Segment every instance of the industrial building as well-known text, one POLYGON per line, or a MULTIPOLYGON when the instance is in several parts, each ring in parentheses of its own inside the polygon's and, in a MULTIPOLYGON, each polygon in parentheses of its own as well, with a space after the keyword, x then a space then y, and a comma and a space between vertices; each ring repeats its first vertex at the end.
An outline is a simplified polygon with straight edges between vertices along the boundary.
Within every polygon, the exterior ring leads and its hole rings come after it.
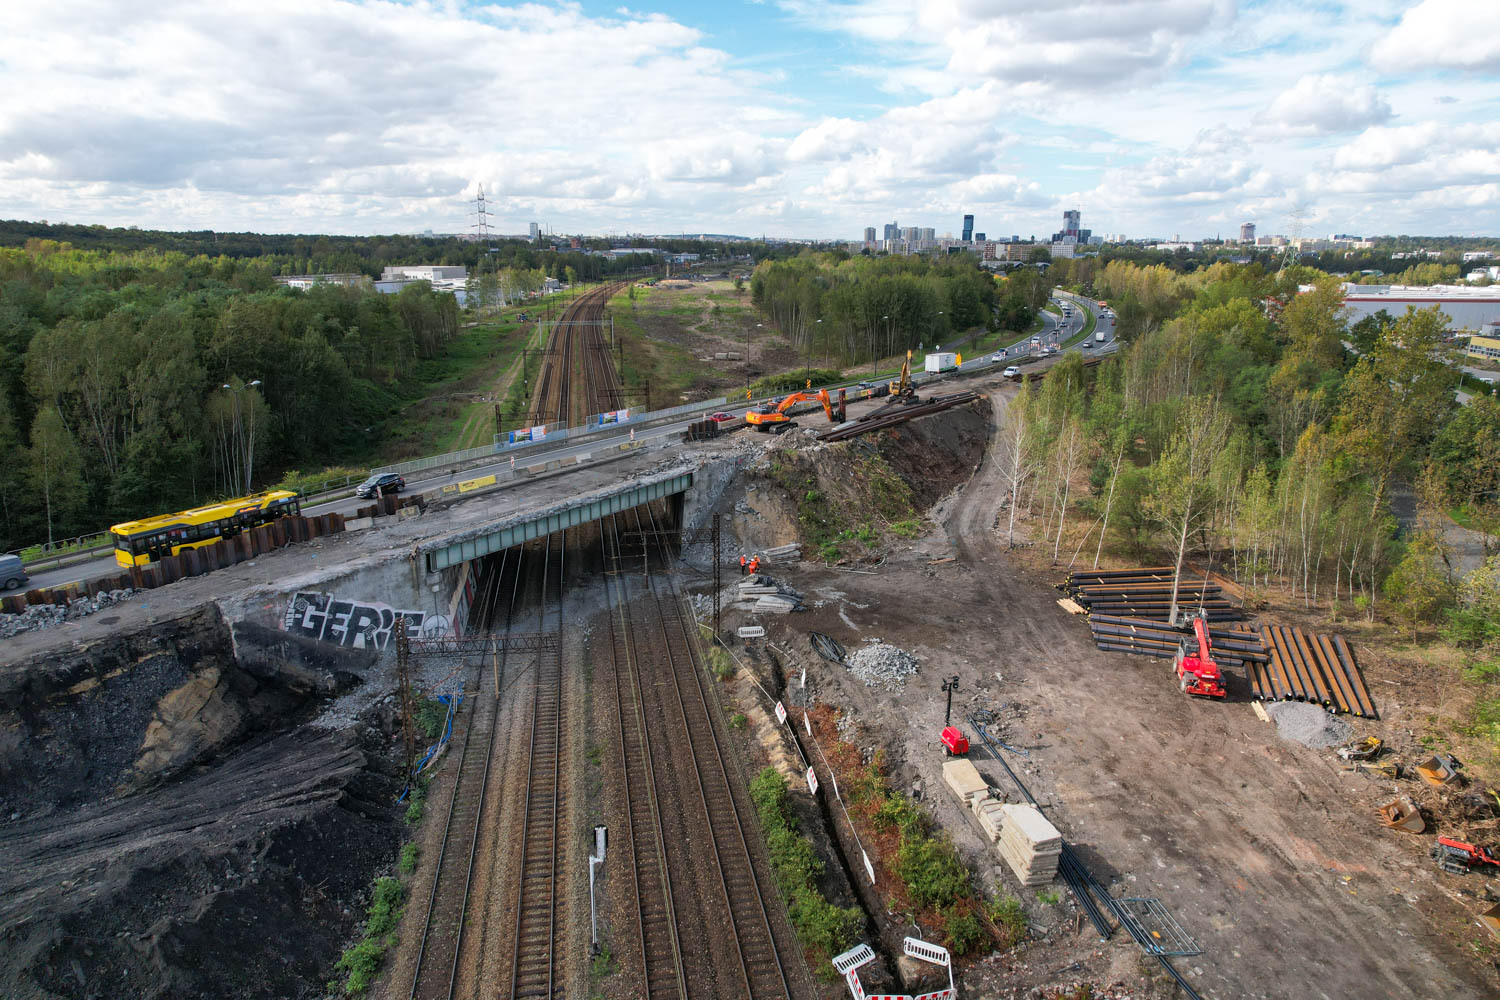
POLYGON ((1444 285, 1420 286, 1396 285, 1365 285, 1345 283, 1345 305, 1350 311, 1349 322, 1353 323, 1383 310, 1393 316, 1401 316, 1408 308, 1425 309, 1437 306, 1447 318, 1447 330, 1477 332, 1486 324, 1500 320, 1500 288, 1444 285))

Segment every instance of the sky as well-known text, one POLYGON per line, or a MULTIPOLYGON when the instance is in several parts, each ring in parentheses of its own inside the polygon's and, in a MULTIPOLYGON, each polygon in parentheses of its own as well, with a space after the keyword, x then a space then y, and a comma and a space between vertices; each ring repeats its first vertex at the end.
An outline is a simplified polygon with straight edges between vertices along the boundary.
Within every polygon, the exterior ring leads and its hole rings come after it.
POLYGON ((1500 0, 759 0, 521 3, 397 0, 54 0, 7 4, 0 56, 0 218, 168 229, 355 234, 466 231, 482 184, 492 229, 516 234, 533 221, 558 234, 707 233, 852 240, 891 221, 957 235, 966 212, 987 236, 1049 236, 1072 207, 1096 234, 1194 238, 1237 235, 1240 222, 1256 221, 1260 235, 1500 235, 1500 0))

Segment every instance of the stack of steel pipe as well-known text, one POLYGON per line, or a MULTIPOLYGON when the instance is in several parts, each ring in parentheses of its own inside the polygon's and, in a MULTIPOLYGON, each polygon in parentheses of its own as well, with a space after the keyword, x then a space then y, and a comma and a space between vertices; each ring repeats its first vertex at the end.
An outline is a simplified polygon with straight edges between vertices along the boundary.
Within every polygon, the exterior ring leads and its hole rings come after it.
POLYGON ((1374 719, 1379 716, 1352 650, 1342 636, 1307 633, 1299 628, 1274 625, 1261 625, 1261 635, 1268 653, 1267 660, 1248 671, 1252 690, 1261 700, 1294 700, 1321 704, 1330 711, 1374 719))
MULTIPOLYGON (((1191 635, 1188 631, 1173 628, 1159 620, 1095 614, 1090 616, 1089 623, 1096 645, 1102 650, 1165 658, 1174 658, 1181 641, 1191 635)), ((1239 666, 1267 661, 1268 654, 1259 636, 1253 632, 1221 626, 1209 628, 1209 632, 1214 661, 1222 665, 1239 666)))
POLYGON ((920 403, 892 404, 862 418, 842 424, 819 435, 820 441, 838 441, 899 424, 916 417, 935 413, 971 401, 978 395, 970 390, 949 395, 936 397, 920 403))
MULTIPOLYGON (((1168 621, 1173 601, 1173 567, 1151 567, 1130 570, 1081 572, 1070 574, 1064 586, 1072 599, 1090 613, 1168 621)), ((1177 582, 1176 607, 1191 614, 1201 612, 1212 622, 1243 621, 1244 612, 1227 598, 1219 584, 1200 576, 1184 576, 1177 582)))

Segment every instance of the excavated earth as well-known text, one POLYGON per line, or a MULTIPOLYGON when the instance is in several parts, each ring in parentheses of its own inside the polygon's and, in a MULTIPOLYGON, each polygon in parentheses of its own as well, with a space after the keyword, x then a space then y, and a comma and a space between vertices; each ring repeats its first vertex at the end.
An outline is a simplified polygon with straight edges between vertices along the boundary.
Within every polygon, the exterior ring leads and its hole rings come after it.
POLYGON ((403 834, 393 803, 400 770, 389 761, 390 742, 378 725, 331 733, 300 725, 327 699, 355 684, 367 658, 253 626, 229 627, 211 605, 161 623, 3 668, 0 678, 0 945, 0 994, 8 998, 239 997, 290 998, 322 996, 335 959, 357 928, 374 874, 390 864, 403 834))
MULTIPOLYGON (((995 712, 994 735, 1027 753, 1005 757, 1087 864, 1115 895, 1157 898, 1203 950, 1172 962, 1202 996, 1215 998, 1490 997, 1500 995, 1500 950, 1473 915, 1490 904, 1482 879, 1445 876, 1426 857, 1430 838, 1393 833, 1375 822, 1374 806, 1395 793, 1422 797, 1420 782, 1383 783, 1343 772, 1334 752, 1288 742, 1253 714, 1244 678, 1232 676, 1226 704, 1184 698, 1163 661, 1102 652, 1092 645, 1086 624, 1056 604, 1067 565, 1039 572, 1047 557, 1006 551, 997 436, 979 432, 980 451, 969 451, 976 412, 960 410, 921 419, 893 432, 857 439, 881 454, 932 505, 924 536, 833 566, 809 558, 765 569, 806 596, 806 614, 756 616, 730 605, 724 632, 754 623, 767 629, 765 650, 734 649, 754 677, 736 682, 733 691, 750 722, 746 751, 781 768, 792 785, 804 825, 820 824, 835 899, 861 898, 871 919, 866 937, 883 959, 865 970, 867 988, 912 988, 899 961, 902 936, 917 932, 906 913, 889 911, 874 897, 836 805, 807 793, 801 763, 760 688, 789 704, 831 705, 848 740, 866 752, 886 751, 896 788, 915 793, 991 893, 1019 897, 1030 919, 1028 940, 1011 950, 961 961, 961 995, 987 997, 1119 996, 1164 998, 1181 995, 1154 959, 1148 959, 1121 928, 1102 943, 1060 879, 1042 890, 1020 888, 973 818, 943 785, 938 737, 945 715, 941 680, 958 674, 955 721, 976 708, 995 712), (916 655, 920 667, 896 693, 815 656, 808 630, 823 632, 853 651, 876 639, 916 655)), ((742 546, 754 550, 799 540, 797 499, 762 462, 724 504, 742 546)), ((1356 738, 1372 734, 1409 749, 1411 727, 1421 728, 1423 692, 1403 690, 1372 655, 1365 672, 1373 688, 1388 692, 1384 721, 1349 720, 1356 738)), ((784 447, 810 449, 822 491, 851 468, 847 455, 802 439, 784 447)), ((983 750, 970 756, 997 793, 1020 800, 1002 766, 983 750)), ((998 424, 1014 388, 992 383, 986 420, 998 424)), ((1025 516, 1018 521, 1018 543, 1030 544, 1025 516)))

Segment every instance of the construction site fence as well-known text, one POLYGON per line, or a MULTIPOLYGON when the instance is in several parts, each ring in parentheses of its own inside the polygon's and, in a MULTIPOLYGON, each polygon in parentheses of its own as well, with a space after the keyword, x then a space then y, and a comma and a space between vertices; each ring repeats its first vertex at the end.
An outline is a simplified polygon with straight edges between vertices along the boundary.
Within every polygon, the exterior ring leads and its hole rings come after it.
POLYGON ((622 428, 647 426, 693 414, 714 411, 727 403, 726 397, 711 399, 628 416, 601 423, 600 418, 609 414, 590 414, 582 424, 569 427, 559 423, 541 424, 495 436, 494 444, 412 460, 371 469, 371 475, 394 473, 405 475, 411 473, 463 465, 501 455, 519 454, 568 442, 582 442, 596 436, 611 436, 622 428))

